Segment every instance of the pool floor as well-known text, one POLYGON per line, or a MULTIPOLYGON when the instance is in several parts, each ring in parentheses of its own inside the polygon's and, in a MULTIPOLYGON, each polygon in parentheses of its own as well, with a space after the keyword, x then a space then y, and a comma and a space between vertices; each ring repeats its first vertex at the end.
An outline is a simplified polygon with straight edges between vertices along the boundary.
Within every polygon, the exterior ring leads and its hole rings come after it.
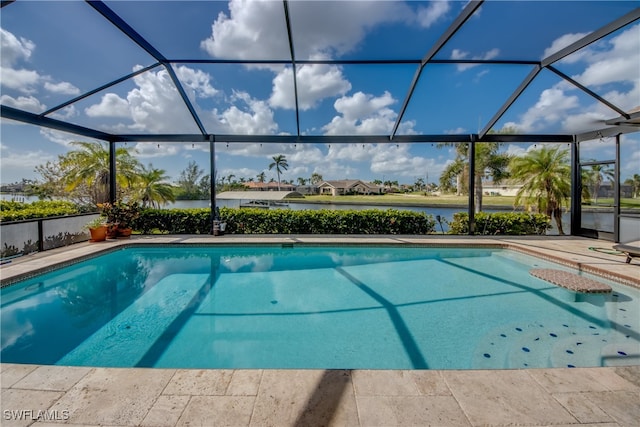
POLYGON ((86 366, 184 368, 389 369, 492 369, 628 365, 639 364, 640 349, 637 289, 614 284, 613 294, 579 295, 528 275, 528 267, 547 266, 551 263, 507 250, 478 250, 369 247, 332 249, 311 247, 269 248, 255 249, 181 250, 161 248, 120 251, 96 262, 79 264, 70 270, 32 280, 24 285, 25 292, 42 289, 40 303, 31 303, 16 294, 22 285, 3 289, 3 361, 86 366), (109 266, 120 260, 126 281, 96 288, 117 290, 108 298, 88 287, 100 270, 100 261, 109 266), (30 333, 25 336, 20 319, 29 319, 30 333), (66 313, 68 329, 61 328, 61 315, 66 313), (51 284, 76 283, 61 290, 51 284), (63 329, 59 343, 51 331, 63 329))

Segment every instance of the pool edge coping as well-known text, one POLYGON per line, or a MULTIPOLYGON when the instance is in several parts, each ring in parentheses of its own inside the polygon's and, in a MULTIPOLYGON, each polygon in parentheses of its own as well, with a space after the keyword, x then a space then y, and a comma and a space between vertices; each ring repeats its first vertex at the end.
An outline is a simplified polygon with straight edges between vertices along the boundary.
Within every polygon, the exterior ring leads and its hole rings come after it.
MULTIPOLYGON (((142 245, 160 247, 187 246, 200 247, 223 246, 279 246, 283 245, 308 246, 335 246, 339 247, 350 246, 402 246, 409 247, 456 248, 506 249, 528 255, 585 273, 640 289, 640 276, 632 277, 586 263, 547 253, 544 249, 533 249, 521 243, 507 240, 519 238, 516 236, 504 236, 478 239, 461 236, 423 236, 377 235, 364 236, 354 235, 306 235, 302 236, 290 235, 242 235, 222 239, 196 235, 164 235, 160 236, 142 236, 131 239, 108 240, 109 247, 100 247, 103 242, 72 245, 54 250, 37 253, 36 263, 50 260, 47 265, 32 268, 28 271, 14 274, 7 278, 1 273, 16 266, 5 265, 0 268, 0 289, 10 286, 20 281, 112 252, 142 245), (68 253, 68 250, 81 250, 92 247, 90 252, 57 261, 51 261, 55 255, 68 253), (434 241, 447 238, 448 242, 434 241), (345 239, 354 239, 346 242, 345 239)), ((26 260, 21 265, 30 262, 26 260)))

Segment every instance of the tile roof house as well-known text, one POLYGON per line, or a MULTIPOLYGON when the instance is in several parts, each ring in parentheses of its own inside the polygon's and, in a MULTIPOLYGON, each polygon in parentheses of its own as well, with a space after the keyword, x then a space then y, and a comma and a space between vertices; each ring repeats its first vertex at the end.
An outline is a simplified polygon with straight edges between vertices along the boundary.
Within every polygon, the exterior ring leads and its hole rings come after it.
POLYGON ((355 194, 362 194, 366 195, 375 194, 383 194, 383 188, 373 184, 364 182, 360 180, 337 180, 335 181, 324 181, 318 186, 320 194, 336 196, 338 195, 355 194))
POLYGON ((277 182, 247 182, 243 185, 250 190, 257 191, 295 191, 297 186, 287 183, 281 182, 279 188, 277 182))

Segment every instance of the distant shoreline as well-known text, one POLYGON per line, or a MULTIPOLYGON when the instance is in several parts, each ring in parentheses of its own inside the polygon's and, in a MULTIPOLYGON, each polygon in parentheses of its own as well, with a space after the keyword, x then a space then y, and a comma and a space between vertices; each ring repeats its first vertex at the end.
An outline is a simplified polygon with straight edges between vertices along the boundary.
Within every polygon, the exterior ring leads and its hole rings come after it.
MULTIPOLYGON (((388 200, 384 201, 342 200, 310 200, 306 198, 304 199, 285 199, 285 203, 308 204, 331 205, 356 205, 379 206, 389 206, 412 207, 460 209, 467 209, 468 205, 466 204, 452 203, 419 203, 406 201, 388 200)), ((483 204, 483 208, 491 210, 510 208, 516 211, 523 211, 522 207, 513 208, 513 206, 505 205, 501 205, 483 204)))

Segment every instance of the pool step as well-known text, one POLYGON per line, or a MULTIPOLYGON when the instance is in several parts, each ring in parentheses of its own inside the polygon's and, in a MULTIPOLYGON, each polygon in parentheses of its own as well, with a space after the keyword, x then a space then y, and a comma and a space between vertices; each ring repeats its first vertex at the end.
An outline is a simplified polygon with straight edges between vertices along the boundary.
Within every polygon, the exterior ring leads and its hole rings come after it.
POLYGON ((608 285, 577 274, 561 270, 553 269, 532 269, 528 272, 534 276, 554 284, 579 293, 612 293, 612 288, 608 285))

